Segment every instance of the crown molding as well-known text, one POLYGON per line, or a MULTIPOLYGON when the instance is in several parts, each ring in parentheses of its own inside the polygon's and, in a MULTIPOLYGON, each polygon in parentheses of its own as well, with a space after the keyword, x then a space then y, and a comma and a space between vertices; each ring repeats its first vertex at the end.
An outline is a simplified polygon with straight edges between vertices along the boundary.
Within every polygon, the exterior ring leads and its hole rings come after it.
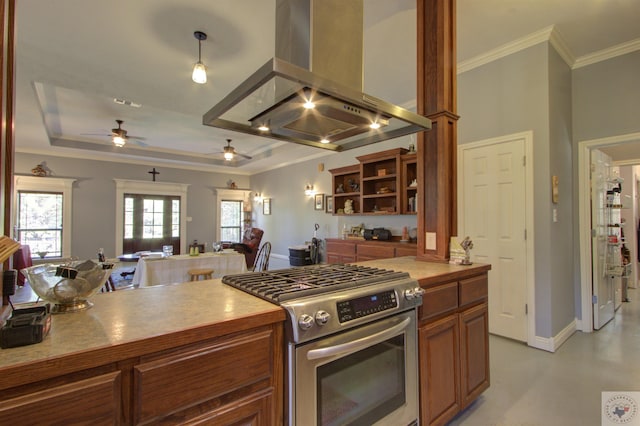
POLYGON ((629 53, 640 50, 640 39, 636 39, 621 44, 586 55, 582 56, 577 59, 572 67, 574 69, 582 67, 606 60, 629 53))
POLYGON ((575 56, 572 53, 564 38, 554 25, 550 35, 549 41, 556 51, 570 68, 572 68, 576 60, 575 56))
POLYGON ((490 50, 489 51, 465 61, 459 62, 457 66, 457 73, 460 74, 471 70, 478 67, 518 52, 527 48, 549 40, 554 26, 550 26, 543 29, 490 50))
POLYGON ((571 69, 575 69, 603 61, 632 52, 640 50, 640 39, 633 40, 602 50, 576 58, 572 53, 564 38, 554 26, 550 26, 543 29, 503 45, 465 61, 459 62, 457 66, 457 74, 461 74, 476 68, 543 42, 549 42, 571 69))

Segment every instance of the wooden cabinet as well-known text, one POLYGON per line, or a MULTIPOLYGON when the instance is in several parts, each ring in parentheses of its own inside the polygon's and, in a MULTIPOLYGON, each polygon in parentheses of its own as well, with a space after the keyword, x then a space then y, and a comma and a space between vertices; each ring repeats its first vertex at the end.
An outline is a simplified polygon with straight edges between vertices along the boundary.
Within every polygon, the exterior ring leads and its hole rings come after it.
POLYGON ((413 152, 412 154, 401 155, 402 172, 401 177, 401 189, 402 187, 401 198, 402 205, 401 214, 416 214, 417 198, 418 194, 417 192, 418 188, 417 179, 417 155, 413 152))
POLYGON ((356 240, 326 239, 327 263, 349 263, 387 258, 406 256, 415 256, 417 248, 416 243, 405 243, 378 241, 356 240))
POLYGON ((179 422, 192 417, 191 412, 199 413, 219 411, 224 408, 231 409, 238 399, 245 396, 247 392, 237 393, 241 389, 246 389, 250 393, 270 388, 270 380, 274 373, 274 353, 279 351, 273 347, 272 335, 268 329, 214 340, 210 342, 182 349, 169 354, 162 353, 144 357, 134 369, 134 393, 136 401, 133 412, 134 423, 145 423, 157 421, 161 419, 179 422), (202 405, 202 401, 210 401, 202 405))
POLYGON ((362 183, 361 194, 362 192, 362 212, 376 214, 380 213, 395 214, 399 213, 401 189, 401 165, 400 156, 408 151, 402 148, 389 150, 357 157, 360 163, 360 171, 362 183))
POLYGON ((419 311, 420 320, 418 333, 419 339, 420 398, 421 424, 430 425, 444 425, 460 411, 467 406, 489 387, 488 309, 487 305, 488 287, 487 273, 444 283, 429 283, 424 289, 423 304, 419 311))
MULTIPOLYGON (((98 367, 5 389, 0 397, 0 417, 4 423, 22 424, 26 418, 33 424, 101 424, 107 425, 130 424, 181 424, 185 423, 274 425, 283 423, 283 367, 284 363, 282 322, 258 327, 185 345, 123 359, 98 367)), ((206 335, 207 329, 200 333, 206 335)))
POLYGON ((354 165, 330 170, 332 174, 333 196, 333 214, 344 214, 345 201, 349 200, 353 200, 353 214, 357 214, 361 213, 360 186, 360 169, 359 165, 354 165))
POLYGON ((406 154, 407 150, 402 147, 357 157, 359 164, 344 167, 330 170, 332 177, 334 204, 333 214, 345 214, 344 208, 346 200, 353 200, 353 214, 365 215, 382 214, 415 214, 415 202, 418 188, 417 179, 417 154, 406 154), (410 198, 413 206, 409 208, 410 198))
POLYGON ((355 242, 340 240, 334 240, 326 239, 327 263, 331 264, 334 263, 352 263, 356 261, 356 246, 355 242))

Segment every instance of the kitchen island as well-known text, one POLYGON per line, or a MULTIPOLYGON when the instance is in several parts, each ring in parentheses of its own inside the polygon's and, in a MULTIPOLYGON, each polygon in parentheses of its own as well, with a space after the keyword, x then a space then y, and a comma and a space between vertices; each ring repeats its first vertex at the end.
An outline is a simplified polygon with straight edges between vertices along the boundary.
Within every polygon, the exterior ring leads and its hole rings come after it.
POLYGON ((92 298, 94 306, 86 311, 53 316, 51 332, 40 344, 0 350, 0 422, 4 424, 22 424, 26 418, 33 424, 136 424, 162 421, 173 424, 193 420, 222 424, 258 421, 259 424, 279 424, 282 420, 282 326, 285 316, 279 307, 222 284, 218 279, 132 290, 101 293, 92 298))
MULTIPOLYGON (((94 307, 84 312, 54 316, 51 333, 42 343, 18 348, 0 350, 0 417, 3 423, 27 417, 37 422, 54 419, 63 423, 134 424, 157 422, 178 423, 195 420, 231 424, 243 421, 269 425, 282 423, 284 388, 283 324, 286 316, 281 308, 214 280, 100 294, 93 297, 94 307)), ((367 261, 364 265, 407 272, 425 288, 424 304, 419 313, 421 404, 421 424, 441 424, 477 397, 489 385, 486 301, 486 278, 489 265, 462 266, 414 261, 413 256, 367 261)))

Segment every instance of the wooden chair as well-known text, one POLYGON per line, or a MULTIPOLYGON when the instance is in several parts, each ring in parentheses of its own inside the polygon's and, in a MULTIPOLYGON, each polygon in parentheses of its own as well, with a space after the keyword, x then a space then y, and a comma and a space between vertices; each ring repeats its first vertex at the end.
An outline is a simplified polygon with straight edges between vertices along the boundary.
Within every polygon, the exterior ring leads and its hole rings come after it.
POLYGON ((190 281, 199 281, 201 276, 203 280, 212 279, 212 274, 213 276, 214 270, 212 269, 191 269, 187 272, 190 278, 190 281))
POLYGON ((256 256, 255 261, 250 270, 253 272, 258 271, 258 272, 262 271, 266 271, 268 269, 271 246, 270 242, 265 242, 260 248, 256 256))

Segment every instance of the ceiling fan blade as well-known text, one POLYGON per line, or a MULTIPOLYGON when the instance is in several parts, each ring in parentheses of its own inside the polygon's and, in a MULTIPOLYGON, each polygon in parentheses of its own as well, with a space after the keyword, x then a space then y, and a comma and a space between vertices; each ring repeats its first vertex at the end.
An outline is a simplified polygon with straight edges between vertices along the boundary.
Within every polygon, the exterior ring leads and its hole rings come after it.
POLYGON ((248 160, 252 159, 252 157, 247 155, 236 152, 235 151, 235 155, 237 155, 244 158, 248 160))
POLYGON ((141 141, 146 141, 147 139, 146 137, 136 136, 128 135, 126 136, 130 139, 135 139, 141 141))
POLYGON ((80 135, 87 136, 96 136, 109 137, 113 136, 111 134, 101 133, 80 133, 80 135))

